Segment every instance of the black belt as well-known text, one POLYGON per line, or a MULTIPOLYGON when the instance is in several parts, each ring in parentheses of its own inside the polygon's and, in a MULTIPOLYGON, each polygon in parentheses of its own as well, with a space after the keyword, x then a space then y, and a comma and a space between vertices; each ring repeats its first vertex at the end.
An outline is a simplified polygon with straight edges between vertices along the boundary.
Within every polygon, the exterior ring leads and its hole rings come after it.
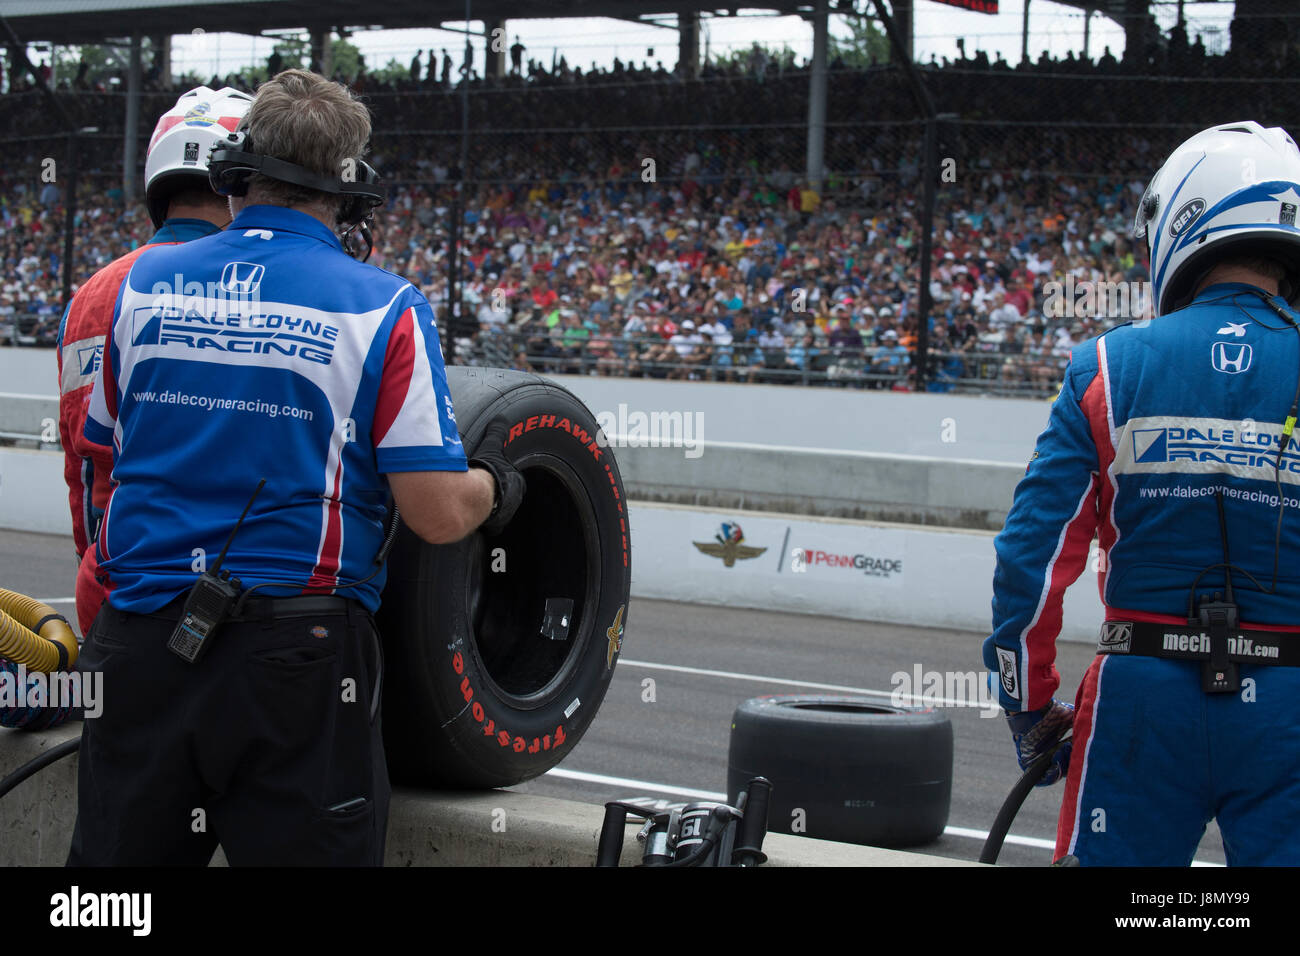
MULTIPOLYGON (((350 608, 362 609, 357 600, 333 595, 304 595, 283 597, 255 596, 247 598, 238 617, 231 616, 226 620, 243 622, 273 618, 290 618, 323 614, 347 613, 350 608)), ((147 615, 153 617, 178 618, 183 612, 186 596, 182 595, 162 608, 147 615)))
MULTIPOLYGON (((1102 623, 1098 654, 1132 655, 1203 662, 1211 659, 1209 630, 1199 624, 1169 624, 1112 620, 1102 623)), ((1228 631, 1228 659, 1233 662, 1277 666, 1300 666, 1300 633, 1274 631, 1236 627, 1228 631)))
POLYGON ((228 620, 235 621, 262 620, 269 618, 290 618, 326 614, 347 613, 351 607, 360 608, 360 604, 353 599, 330 595, 307 595, 287 597, 251 597, 246 600, 238 617, 231 616, 228 620))

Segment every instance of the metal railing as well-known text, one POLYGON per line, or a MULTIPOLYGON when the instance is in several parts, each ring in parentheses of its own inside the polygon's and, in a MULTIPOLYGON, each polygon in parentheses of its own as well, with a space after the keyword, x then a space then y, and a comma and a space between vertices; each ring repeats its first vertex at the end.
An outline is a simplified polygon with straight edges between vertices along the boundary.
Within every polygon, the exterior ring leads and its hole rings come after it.
POLYGON ((0 346, 22 346, 55 347, 60 320, 59 314, 44 314, 25 313, 6 317, 0 317, 0 346))
MULTIPOLYGON (((826 344, 776 347, 746 343, 677 345, 657 335, 611 336, 600 334, 583 335, 487 327, 472 337, 458 338, 447 347, 449 362, 511 368, 541 373, 866 389, 911 390, 915 388, 914 355, 907 350, 877 345, 859 348, 826 344)), ((973 342, 969 348, 930 351, 928 391, 1047 397, 1056 394, 1069 356, 1058 350, 1005 351, 973 342)))

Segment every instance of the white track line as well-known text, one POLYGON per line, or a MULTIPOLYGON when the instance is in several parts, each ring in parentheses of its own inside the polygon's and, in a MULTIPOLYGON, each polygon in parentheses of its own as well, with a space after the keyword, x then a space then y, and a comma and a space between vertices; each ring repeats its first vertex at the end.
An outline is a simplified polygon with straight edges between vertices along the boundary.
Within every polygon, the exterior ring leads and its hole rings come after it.
MULTIPOLYGON (((619 662, 624 665, 698 675, 858 694, 872 696, 893 697, 893 693, 878 690, 741 673, 625 659, 619 662)), ((618 786, 639 787, 657 792, 688 796, 703 800, 725 801, 727 795, 582 772, 555 768, 548 774, 582 781, 618 786)), ((1053 850, 1056 843, 1051 840, 1007 834, 1003 843, 1042 849, 1053 850)), ((988 839, 989 831, 949 826, 944 831, 947 835, 982 840, 988 839)), ((1191 865, 1197 867, 1217 867, 1223 864, 1194 860, 1191 865)), ((965 702, 940 699, 944 703, 963 706, 965 702)), ((922 700, 917 695, 898 695, 905 699, 922 700)))
POLYGON ((808 689, 834 691, 853 694, 911 701, 930 705, 937 704, 960 707, 968 706, 977 708, 981 705, 961 700, 900 693, 849 686, 748 674, 626 659, 621 659, 620 665, 663 670, 680 673, 723 678, 769 684, 777 684, 808 689))
MULTIPOLYGON (((572 770, 556 766, 545 775, 578 781, 632 789, 648 790, 655 793, 683 796, 699 800, 726 802, 727 794, 639 780, 572 770)), ((1008 835, 1004 842, 1036 848, 1052 850, 1055 845, 1054 841, 1037 838, 1008 835)), ((989 832, 951 826, 945 828, 945 834, 982 840, 987 839, 989 832)))
POLYGON ((37 602, 49 605, 58 604, 75 604, 77 598, 73 597, 69 597, 65 598, 37 598, 37 602))
POLYGON ((570 770, 561 767, 557 767, 547 771, 546 775, 585 782, 647 790, 654 792, 725 803, 728 794, 712 792, 645 781, 570 770))

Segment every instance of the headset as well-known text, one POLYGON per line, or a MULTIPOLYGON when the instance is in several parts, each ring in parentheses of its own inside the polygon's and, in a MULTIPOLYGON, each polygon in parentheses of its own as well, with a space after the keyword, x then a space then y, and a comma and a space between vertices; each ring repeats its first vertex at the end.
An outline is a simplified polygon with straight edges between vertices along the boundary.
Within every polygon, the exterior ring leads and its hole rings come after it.
POLYGON ((221 196, 243 196, 247 194, 248 182, 253 175, 260 174, 269 178, 332 195, 345 197, 337 216, 338 225, 345 226, 339 237, 349 253, 364 262, 373 249, 370 227, 375 209, 384 204, 388 194, 374 168, 359 158, 355 159, 356 181, 321 175, 302 166, 258 153, 248 135, 246 123, 241 122, 240 126, 211 148, 208 163, 210 188, 221 196), (365 253, 358 255, 360 245, 365 253))

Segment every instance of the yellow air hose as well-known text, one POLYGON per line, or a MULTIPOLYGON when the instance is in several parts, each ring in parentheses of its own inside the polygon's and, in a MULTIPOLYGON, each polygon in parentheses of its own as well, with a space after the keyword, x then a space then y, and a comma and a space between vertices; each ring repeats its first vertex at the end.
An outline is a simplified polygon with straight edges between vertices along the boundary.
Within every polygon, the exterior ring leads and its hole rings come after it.
POLYGON ((71 670, 77 659, 78 646, 76 637, 66 620, 47 605, 11 591, 0 588, 0 657, 24 666, 33 671, 50 672, 71 670))

